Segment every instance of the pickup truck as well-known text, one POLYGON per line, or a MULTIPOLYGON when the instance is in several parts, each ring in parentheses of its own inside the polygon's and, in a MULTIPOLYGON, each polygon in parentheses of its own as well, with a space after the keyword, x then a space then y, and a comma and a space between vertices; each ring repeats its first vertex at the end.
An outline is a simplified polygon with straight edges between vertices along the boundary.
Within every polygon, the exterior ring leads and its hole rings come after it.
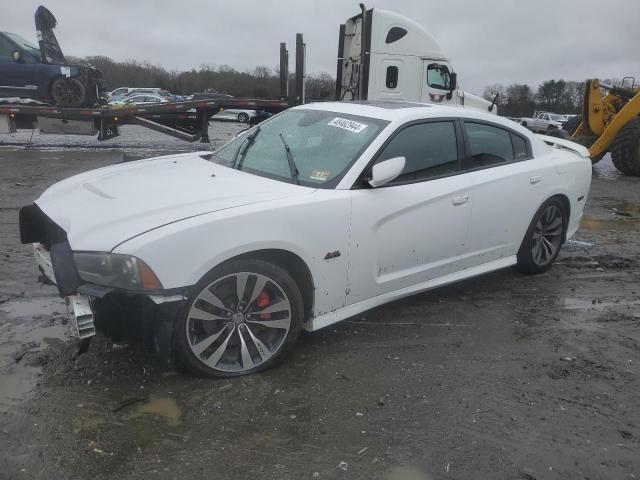
POLYGON ((537 133, 545 133, 555 129, 561 129, 564 122, 566 121, 564 116, 553 113, 545 112, 535 112, 533 118, 527 117, 523 117, 517 120, 521 125, 537 133))

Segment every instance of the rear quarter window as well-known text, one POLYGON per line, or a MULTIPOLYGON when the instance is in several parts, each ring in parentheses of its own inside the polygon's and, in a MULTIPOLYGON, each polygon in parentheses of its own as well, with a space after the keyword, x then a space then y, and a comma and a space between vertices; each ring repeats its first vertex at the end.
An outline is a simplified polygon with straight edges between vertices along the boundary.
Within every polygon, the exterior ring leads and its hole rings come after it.
POLYGON ((511 139, 513 148, 514 160, 522 160, 530 158, 531 156, 527 147, 527 142, 524 138, 517 134, 511 133, 511 139))

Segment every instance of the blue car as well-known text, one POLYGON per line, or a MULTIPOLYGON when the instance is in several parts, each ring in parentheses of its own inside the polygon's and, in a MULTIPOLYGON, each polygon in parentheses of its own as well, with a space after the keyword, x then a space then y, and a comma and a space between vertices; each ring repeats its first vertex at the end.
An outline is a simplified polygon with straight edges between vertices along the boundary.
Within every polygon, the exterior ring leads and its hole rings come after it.
POLYGON ((39 7, 36 13, 36 27, 38 31, 39 47, 32 45, 29 41, 14 33, 0 31, 0 97, 11 97, 28 98, 53 104, 63 107, 87 107, 99 103, 102 96, 103 82, 101 73, 93 67, 72 65, 67 62, 53 33, 56 22, 55 18, 45 7, 39 7))

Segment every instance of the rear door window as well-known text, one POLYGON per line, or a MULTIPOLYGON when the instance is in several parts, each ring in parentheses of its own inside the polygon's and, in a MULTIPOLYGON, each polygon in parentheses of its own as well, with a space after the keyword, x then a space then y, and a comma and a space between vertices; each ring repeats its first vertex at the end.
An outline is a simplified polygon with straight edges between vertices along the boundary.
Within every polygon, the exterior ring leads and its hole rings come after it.
POLYGON ((514 161, 514 152, 510 132, 504 129, 485 124, 464 121, 464 126, 469 146, 469 158, 464 159, 463 166, 465 170, 492 166, 509 162, 514 161))

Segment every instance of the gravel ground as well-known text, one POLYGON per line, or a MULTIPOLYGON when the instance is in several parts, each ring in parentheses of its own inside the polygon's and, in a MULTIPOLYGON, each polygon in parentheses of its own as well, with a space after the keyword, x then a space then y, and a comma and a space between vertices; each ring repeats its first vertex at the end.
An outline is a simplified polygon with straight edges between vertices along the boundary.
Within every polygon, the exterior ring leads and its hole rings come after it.
MULTIPOLYGON (((573 242, 566 245, 551 271, 532 278, 507 269, 387 305, 324 330, 303 336, 285 366, 257 375, 222 381, 202 380, 161 368, 134 346, 115 344, 98 335, 87 354, 78 356, 66 307, 53 288, 39 283, 29 248, 18 243, 17 211, 54 182, 77 172, 141 156, 200 148, 133 127, 107 149, 90 139, 33 135, 31 147, 25 148, 31 132, 17 134, 0 146, 0 478, 23 479, 261 478, 268 479, 338 478, 361 479, 640 479, 640 383, 638 379, 640 344, 640 180, 617 175, 607 157, 596 166, 585 219, 573 242)), ((234 124, 224 124, 210 133, 218 144, 240 128, 234 124)))

